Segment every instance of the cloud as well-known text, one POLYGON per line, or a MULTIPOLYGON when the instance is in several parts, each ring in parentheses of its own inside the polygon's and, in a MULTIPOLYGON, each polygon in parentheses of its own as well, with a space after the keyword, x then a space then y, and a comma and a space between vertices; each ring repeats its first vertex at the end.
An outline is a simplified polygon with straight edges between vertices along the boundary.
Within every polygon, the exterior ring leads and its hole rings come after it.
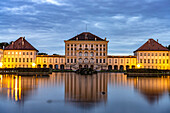
POLYGON ((31 0, 31 2, 34 2, 38 4, 43 4, 44 3, 51 4, 59 6, 67 5, 69 4, 64 3, 63 0, 62 1, 60 0, 31 0))
POLYGON ((13 7, 4 7, 0 9, 0 12, 3 13, 9 13, 19 15, 35 15, 40 12, 38 10, 37 12, 33 6, 25 5, 21 5, 23 6, 13 7))

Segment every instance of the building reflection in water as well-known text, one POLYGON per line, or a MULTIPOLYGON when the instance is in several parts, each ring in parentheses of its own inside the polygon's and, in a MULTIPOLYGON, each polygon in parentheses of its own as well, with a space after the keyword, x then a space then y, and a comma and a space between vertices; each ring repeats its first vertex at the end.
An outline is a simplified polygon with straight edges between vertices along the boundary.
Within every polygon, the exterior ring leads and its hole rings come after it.
POLYGON ((70 74, 66 74, 65 79, 65 100, 66 102, 70 102, 81 103, 81 105, 86 105, 90 103, 102 102, 106 102, 107 100, 107 91, 108 79, 106 74, 102 74, 89 76, 78 75, 73 73, 68 73, 70 74))
POLYGON ((2 98, 7 97, 7 99, 19 102, 24 102, 30 96, 34 96, 36 93, 38 88, 43 88, 54 87, 56 90, 56 87, 60 86, 64 86, 65 90, 65 100, 66 102, 77 103, 96 103, 107 102, 107 97, 112 95, 108 95, 108 91, 108 86, 113 86, 109 88, 122 87, 128 87, 133 88, 143 96, 148 102, 152 104, 158 101, 164 94, 168 94, 170 91, 170 77, 152 78, 142 78, 144 77, 138 78, 127 78, 127 76, 121 73, 99 73, 96 75, 88 76, 84 76, 78 75, 74 73, 54 73, 49 77, 46 78, 42 77, 37 78, 35 77, 24 77, 13 75, 0 75, 0 94, 2 98))

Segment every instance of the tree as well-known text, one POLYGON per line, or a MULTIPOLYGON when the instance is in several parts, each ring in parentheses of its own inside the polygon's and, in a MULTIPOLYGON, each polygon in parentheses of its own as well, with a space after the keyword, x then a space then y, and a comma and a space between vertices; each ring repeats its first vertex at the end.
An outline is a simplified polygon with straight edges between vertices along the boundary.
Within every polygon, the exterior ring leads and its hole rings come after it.
POLYGON ((38 55, 49 55, 46 53, 38 53, 38 55))
POLYGON ((52 54, 55 55, 60 55, 58 54, 52 54))
POLYGON ((5 47, 9 45, 9 43, 5 42, 1 42, 0 44, 0 48, 1 48, 5 47))
POLYGON ((167 46, 165 47, 170 50, 170 45, 169 45, 167 46))

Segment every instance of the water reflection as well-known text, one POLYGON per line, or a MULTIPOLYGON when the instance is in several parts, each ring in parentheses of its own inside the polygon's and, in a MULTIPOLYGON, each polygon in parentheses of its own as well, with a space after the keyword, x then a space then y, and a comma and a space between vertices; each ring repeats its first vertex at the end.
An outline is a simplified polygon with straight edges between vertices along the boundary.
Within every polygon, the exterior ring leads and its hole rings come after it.
POLYGON ((113 90, 108 88, 113 88, 126 87, 134 89, 148 101, 148 103, 152 104, 159 101, 160 98, 165 94, 169 93, 170 91, 170 77, 152 78, 128 78, 124 74, 120 73, 100 73, 96 75, 90 76, 84 76, 78 75, 74 73, 54 73, 48 77, 24 77, 13 75, 0 75, 0 96, 1 98, 5 98, 18 102, 22 102, 26 101, 29 97, 30 96, 38 95, 37 92, 38 89, 49 88, 54 88, 60 87, 60 86, 64 88, 65 102, 82 104, 84 107, 84 104, 89 103, 102 103, 100 102, 106 103, 107 101, 108 96, 112 96, 113 95, 108 95, 108 89, 113 90))

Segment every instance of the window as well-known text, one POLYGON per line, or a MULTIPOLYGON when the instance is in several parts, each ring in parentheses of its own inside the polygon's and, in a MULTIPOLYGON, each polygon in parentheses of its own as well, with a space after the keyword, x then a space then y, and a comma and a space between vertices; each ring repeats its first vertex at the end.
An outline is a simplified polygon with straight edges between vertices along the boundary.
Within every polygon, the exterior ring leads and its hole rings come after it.
POLYGON ((71 59, 71 63, 73 63, 73 59, 71 59))
POLYGON ((101 47, 102 47, 101 43, 100 46, 101 47))
POLYGON ((82 59, 80 57, 79 59, 79 63, 82 63, 82 59))
POLYGON ((163 64, 165 64, 165 60, 163 60, 163 64))
POLYGON ((86 62, 84 63, 88 63, 88 59, 86 57, 84 61, 86 62))
POLYGON ((73 44, 70 45, 73 46, 73 44))
POLYGON ((66 45, 69 46, 69 44, 66 45))
POLYGON ((152 56, 154 56, 154 53, 152 53, 152 56))
POLYGON ((25 58, 23 58, 23 62, 25 62, 25 58))
POLYGON ((163 53, 163 56, 165 56, 165 53, 163 53))
POLYGON ((154 63, 154 59, 152 59, 152 65, 154 63))
POLYGON ((55 59, 55 63, 57 63, 57 59, 55 59))
POLYGON ((150 59, 148 59, 148 63, 150 63, 150 59))
POLYGON ((123 63, 123 59, 121 59, 121 63, 123 63))
POLYGON ((10 58, 8 58, 8 62, 10 62, 10 58))
POLYGON ((28 51, 27 54, 28 55, 29 55, 28 51))
POLYGON ((82 52, 79 52, 79 56, 82 56, 82 52))
POLYGON ((98 47, 98 44, 95 46, 98 47))
POLYGON ((96 56, 98 56, 98 53, 96 53, 96 56))
POLYGON ((21 62, 21 58, 19 58, 19 62, 21 62))
POLYGON ((25 55, 25 52, 23 52, 23 55, 25 55))
POLYGON ((98 63, 98 59, 96 59, 96 63, 98 63))
POLYGON ((91 56, 94 56, 94 54, 95 53, 91 52, 91 56))
POLYGON ((17 58, 15 58, 15 62, 17 62, 17 58))
POLYGON ((109 59, 109 63, 111 63, 111 59, 109 59))
POLYGON ((148 53, 148 56, 150 56, 150 53, 148 53))
POLYGON ((67 59, 67 63, 69 63, 69 59, 67 59))
POLYGON ((61 59, 61 63, 63 63, 63 59, 61 59))
POLYGON ((87 44, 84 46, 87 47, 87 44))
POLYGON ((74 59, 74 63, 76 63, 76 59, 74 59))
POLYGON ((66 49, 69 50, 69 48, 66 49))
POLYGON ((159 61, 160 65, 161 63, 161 58, 159 61))
POLYGON ((21 55, 21 52, 18 53, 21 55))
POLYGON ((103 53, 103 56, 105 56, 105 53, 103 53))
POLYGON ((12 58, 12 62, 14 62, 14 58, 12 58))
POLYGON ((144 56, 146 56, 146 53, 144 53, 144 56))
POLYGON ((161 53, 159 53, 159 56, 161 56, 161 53))
POLYGON ((155 53, 155 56, 157 56, 157 53, 155 53))
POLYGON ((167 55, 168 56, 169 56, 168 52, 167 55))
POLYGON ((168 58, 167 60, 167 65, 168 63, 168 58))
POLYGON ((30 58, 30 62, 32 62, 32 58, 30 58))
POLYGON ((30 55, 32 55, 32 52, 30 52, 30 55))
POLYGON ((157 58, 155 61, 156 65, 157 63, 157 58))
POLYGON ((93 47, 93 44, 90 46, 93 47))
POLYGON ((81 47, 82 47, 81 43, 80 46, 81 47))
POLYGON ((142 59, 140 59, 140 63, 142 63, 142 59))
POLYGON ((146 63, 146 59, 144 59, 144 63, 146 63))
POLYGON ((115 59, 115 63, 117 63, 117 59, 115 59))
POLYGON ((18 54, 18 52, 15 53, 18 54))
POLYGON ((27 58, 27 62, 29 62, 29 58, 27 58))
POLYGON ((102 59, 100 59, 100 63, 102 63, 102 59))
POLYGON ((105 59, 103 59, 103 63, 105 63, 105 59))
POLYGON ((140 56, 142 56, 142 53, 140 53, 140 56))
POLYGON ((88 54, 89 53, 85 52, 85 56, 88 56, 88 54))

